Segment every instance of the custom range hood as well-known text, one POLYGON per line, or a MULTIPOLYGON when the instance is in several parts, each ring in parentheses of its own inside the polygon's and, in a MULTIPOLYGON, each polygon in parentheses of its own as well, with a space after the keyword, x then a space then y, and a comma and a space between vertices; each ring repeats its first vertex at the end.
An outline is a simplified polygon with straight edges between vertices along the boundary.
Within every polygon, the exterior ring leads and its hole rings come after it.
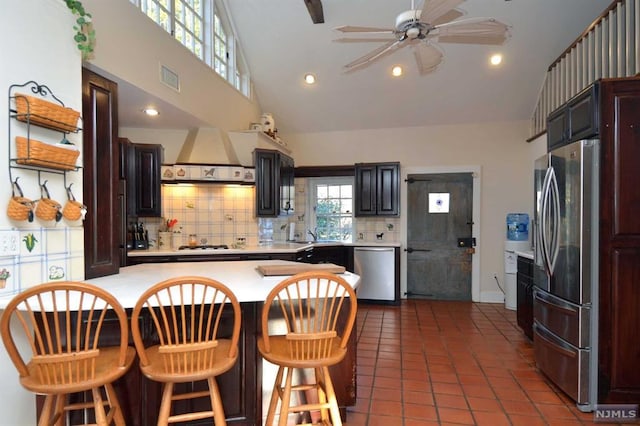
POLYGON ((161 178, 164 183, 193 183, 206 181, 212 183, 255 183, 255 174, 251 163, 246 163, 248 167, 244 167, 240 162, 228 139, 222 132, 215 128, 198 128, 189 131, 182 147, 177 157, 176 163, 172 165, 162 165, 161 172, 161 178))
POLYGON ((252 166, 252 164, 241 164, 237 155, 228 138, 223 132, 216 128, 197 128, 189 131, 181 150, 177 158, 176 164, 208 164, 219 165, 252 166))
POLYGON ((292 153, 283 142, 277 141, 261 131, 254 130, 236 131, 226 133, 216 128, 199 128, 189 131, 183 146, 177 158, 176 164, 203 164, 226 165, 253 167, 253 151, 257 148, 279 150, 287 154, 292 153))

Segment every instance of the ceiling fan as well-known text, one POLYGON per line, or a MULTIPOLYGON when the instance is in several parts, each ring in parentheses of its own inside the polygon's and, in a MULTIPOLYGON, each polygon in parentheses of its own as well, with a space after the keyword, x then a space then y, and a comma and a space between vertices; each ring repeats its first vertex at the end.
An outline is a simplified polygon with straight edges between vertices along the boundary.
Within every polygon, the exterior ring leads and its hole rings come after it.
POLYGON ((419 71, 421 75, 427 74, 435 70, 442 61, 444 54, 442 50, 435 42, 448 43, 497 45, 503 44, 509 36, 509 26, 493 18, 475 18, 455 20, 463 16, 464 12, 455 8, 466 0, 425 0, 421 9, 416 9, 415 0, 411 0, 411 10, 400 13, 397 17, 394 28, 385 28, 354 26, 342 26, 334 29, 343 33, 355 33, 368 36, 356 38, 340 38, 333 41, 340 42, 383 42, 384 44, 363 56, 345 65, 346 71, 351 71, 362 68, 402 47, 412 46, 419 71))

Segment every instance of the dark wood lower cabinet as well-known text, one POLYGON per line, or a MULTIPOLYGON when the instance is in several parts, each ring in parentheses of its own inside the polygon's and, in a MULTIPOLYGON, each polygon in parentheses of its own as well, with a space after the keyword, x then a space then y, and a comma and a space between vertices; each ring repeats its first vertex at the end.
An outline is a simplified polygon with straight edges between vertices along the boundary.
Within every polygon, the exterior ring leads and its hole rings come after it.
POLYGON ((529 339, 533 341, 533 260, 518 255, 517 262, 517 321, 518 325, 529 339))
POLYGON ((270 253, 266 254, 250 253, 245 254, 231 254, 213 255, 209 254, 197 255, 173 255, 151 256, 128 256, 128 265, 132 265, 146 263, 188 262, 207 262, 230 261, 263 260, 281 260, 296 261, 296 254, 290 253, 270 253))
MULTIPOLYGON (((217 378, 228 423, 241 426, 257 425, 261 423, 261 403, 262 373, 261 362, 256 343, 258 333, 260 302, 241 303, 242 319, 238 361, 232 369, 217 378)), ((117 384, 116 389, 124 411, 130 414, 126 424, 142 426, 156 424, 162 395, 162 384, 148 379, 142 375, 136 363, 128 374, 117 384), (139 389, 138 396, 130 394, 133 387, 139 389)), ((174 404, 173 410, 174 414, 196 410, 210 410, 210 401, 208 397, 185 401, 174 404)), ((207 390, 207 381, 184 383, 176 386, 175 392, 180 393, 195 390, 207 390)), ((157 336, 150 325, 148 316, 143 316, 141 327, 145 330, 144 339, 150 344, 157 344, 157 336)), ((211 418, 185 423, 189 425, 211 425, 211 418)), ((232 330, 222 330, 222 335, 230 334, 232 330)))

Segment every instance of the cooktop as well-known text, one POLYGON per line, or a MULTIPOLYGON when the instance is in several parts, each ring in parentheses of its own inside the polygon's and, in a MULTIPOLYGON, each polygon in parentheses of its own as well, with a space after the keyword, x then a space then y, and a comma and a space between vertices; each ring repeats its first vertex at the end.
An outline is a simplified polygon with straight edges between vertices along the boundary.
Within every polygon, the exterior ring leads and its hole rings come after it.
POLYGON ((183 245, 178 247, 178 250, 195 250, 202 249, 200 250, 209 249, 228 249, 229 247, 225 244, 222 244, 218 245, 194 245, 196 246, 188 245, 183 245))

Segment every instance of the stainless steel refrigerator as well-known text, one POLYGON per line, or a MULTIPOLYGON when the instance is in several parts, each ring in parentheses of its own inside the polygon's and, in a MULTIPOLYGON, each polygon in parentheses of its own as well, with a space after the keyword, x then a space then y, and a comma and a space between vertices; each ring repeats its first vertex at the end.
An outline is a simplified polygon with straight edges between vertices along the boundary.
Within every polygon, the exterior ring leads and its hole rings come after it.
POLYGON ((537 367, 568 395, 576 401, 578 408, 584 411, 592 411, 597 400, 598 236, 599 140, 583 140, 557 148, 535 162, 535 186, 534 199, 536 210, 534 225, 534 350, 537 367))

